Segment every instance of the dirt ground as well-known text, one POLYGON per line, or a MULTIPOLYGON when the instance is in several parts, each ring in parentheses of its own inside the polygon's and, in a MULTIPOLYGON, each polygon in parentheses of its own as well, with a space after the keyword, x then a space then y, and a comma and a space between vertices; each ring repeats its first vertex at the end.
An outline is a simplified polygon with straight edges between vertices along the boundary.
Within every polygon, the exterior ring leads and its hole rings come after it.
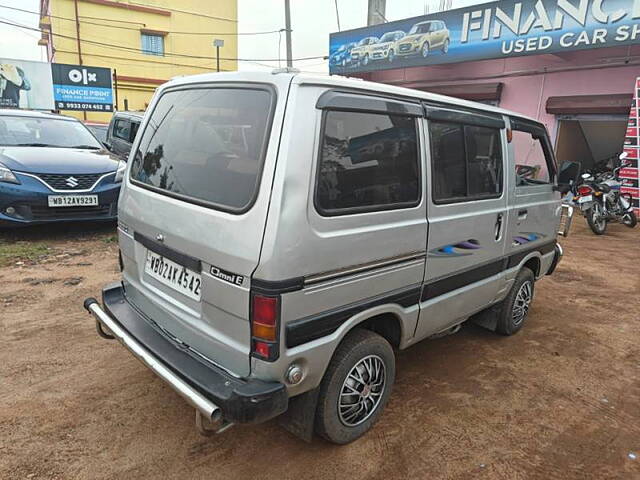
POLYGON ((424 342, 398 354, 396 386, 382 420, 366 436, 349 446, 337 447, 316 438, 311 445, 298 440, 272 422, 256 426, 237 426, 214 438, 202 438, 194 428, 194 412, 188 405, 117 343, 98 338, 91 317, 81 308, 84 297, 98 295, 102 285, 118 279, 117 244, 114 240, 114 226, 35 229, 0 234, 5 242, 26 241, 46 244, 31 259, 11 261, 0 269, 0 479, 133 479, 170 478, 190 479, 429 478, 569 479, 640 478, 640 230, 612 224, 604 237, 595 237, 577 217, 570 237, 562 240, 566 255, 555 274, 538 283, 533 307, 524 330, 512 338, 501 337, 470 324, 454 336, 424 342))

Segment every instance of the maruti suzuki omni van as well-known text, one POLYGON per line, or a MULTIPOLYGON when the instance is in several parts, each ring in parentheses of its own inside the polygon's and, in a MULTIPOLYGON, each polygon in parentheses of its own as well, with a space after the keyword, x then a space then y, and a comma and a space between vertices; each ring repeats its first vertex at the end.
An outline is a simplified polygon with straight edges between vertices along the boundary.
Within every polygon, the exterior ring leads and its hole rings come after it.
POLYGON ((359 438, 378 420, 390 396, 396 373, 395 353, 429 337, 454 332, 470 317, 502 335, 513 335, 525 325, 537 281, 553 272, 563 253, 555 239, 562 213, 557 170, 547 132, 541 123, 498 108, 407 89, 334 76, 235 72, 181 77, 160 86, 144 119, 130 156, 119 202, 119 240, 123 280, 103 289, 102 304, 87 298, 84 306, 95 316, 100 336, 115 338, 196 408, 196 425, 204 434, 221 430, 235 423, 258 423, 277 417, 287 429, 308 440, 314 432, 341 445, 359 438), (515 173, 519 164, 538 165, 537 175, 519 179, 515 173))

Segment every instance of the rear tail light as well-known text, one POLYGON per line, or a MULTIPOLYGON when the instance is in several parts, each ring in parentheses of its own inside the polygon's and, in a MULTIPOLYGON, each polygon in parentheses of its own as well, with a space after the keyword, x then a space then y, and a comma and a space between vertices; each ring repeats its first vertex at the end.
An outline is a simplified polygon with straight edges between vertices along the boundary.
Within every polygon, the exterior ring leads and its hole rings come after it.
POLYGON ((280 307, 280 296, 269 296, 253 293, 251 301, 251 314, 252 355, 263 360, 274 361, 279 357, 278 334, 280 307))
POLYGON ((592 193, 592 191, 591 187, 584 185, 577 187, 577 191, 580 196, 588 195, 592 193))

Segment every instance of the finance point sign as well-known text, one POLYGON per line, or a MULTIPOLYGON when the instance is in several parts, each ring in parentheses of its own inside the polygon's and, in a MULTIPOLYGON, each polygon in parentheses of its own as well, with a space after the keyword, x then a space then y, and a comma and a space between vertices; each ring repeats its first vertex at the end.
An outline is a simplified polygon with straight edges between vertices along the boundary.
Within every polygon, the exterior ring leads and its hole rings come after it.
POLYGON ((12 59, 0 59, 0 108, 19 108, 39 110, 67 110, 113 112, 113 93, 111 68, 38 62, 12 59))
POLYGON ((54 97, 57 110, 74 110, 111 112, 113 108, 112 74, 109 68, 51 63, 54 97))
POLYGON ((502 0, 351 30, 330 34, 329 63, 331 73, 344 74, 379 70, 531 55, 627 45, 640 42, 640 0, 502 0))

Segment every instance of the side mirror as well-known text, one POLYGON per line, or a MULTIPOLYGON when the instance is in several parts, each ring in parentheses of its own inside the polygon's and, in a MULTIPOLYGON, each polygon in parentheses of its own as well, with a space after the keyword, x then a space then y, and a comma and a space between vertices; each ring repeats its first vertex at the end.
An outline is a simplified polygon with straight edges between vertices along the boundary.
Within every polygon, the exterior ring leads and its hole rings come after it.
POLYGON ((570 186, 576 183, 579 177, 581 169, 581 164, 578 162, 564 161, 560 167, 558 178, 558 186, 568 186, 570 189, 570 186))
POLYGON ((103 142, 103 145, 107 150, 112 151, 112 147, 109 143, 103 142))

